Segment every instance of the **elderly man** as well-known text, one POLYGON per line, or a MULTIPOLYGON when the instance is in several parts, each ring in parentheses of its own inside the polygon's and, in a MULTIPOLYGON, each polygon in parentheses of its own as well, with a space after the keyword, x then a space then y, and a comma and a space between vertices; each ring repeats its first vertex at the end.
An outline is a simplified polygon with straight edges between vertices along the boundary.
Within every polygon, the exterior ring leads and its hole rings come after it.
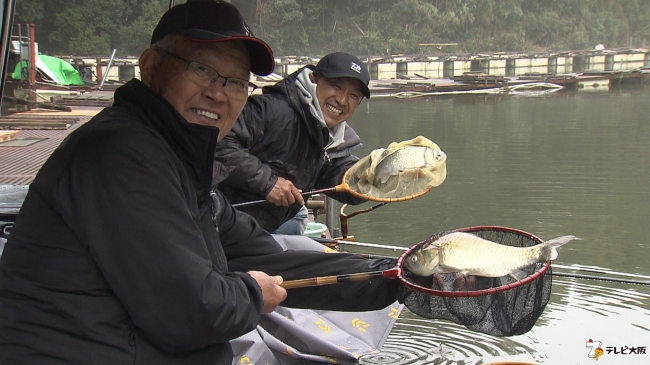
POLYGON ((29 190, 2 255, 0 266, 0 364, 229 364, 233 357, 228 341, 254 329, 263 313, 270 312, 281 302, 284 306, 351 311, 380 309, 395 301, 396 284, 386 279, 321 287, 286 290, 279 285, 286 279, 388 269, 396 263, 391 259, 366 260, 353 255, 285 251, 248 215, 235 211, 212 186, 224 169, 213 161, 216 143, 226 135, 241 112, 254 86, 249 81, 250 72, 267 75, 274 69, 273 54, 266 44, 253 36, 236 8, 229 3, 209 0, 192 0, 166 11, 152 34, 151 46, 140 57, 142 81, 132 80, 115 92, 115 103, 69 135, 42 167, 29 190))
MULTIPOLYGON (((362 146, 360 138, 347 123, 364 98, 370 98, 368 85, 370 78, 368 69, 357 57, 341 52, 325 55, 316 65, 308 65, 298 70, 273 86, 265 87, 262 95, 255 95, 250 98, 241 116, 225 139, 218 144, 215 159, 235 170, 218 186, 232 204, 265 199, 271 203, 248 206, 238 208, 254 217, 261 226, 271 232, 282 234, 303 234, 307 221, 307 212, 300 192, 333 187, 341 183, 343 175, 359 159, 351 153, 362 146)), ((343 203, 358 204, 365 201, 344 193, 331 193, 331 197, 343 203)))

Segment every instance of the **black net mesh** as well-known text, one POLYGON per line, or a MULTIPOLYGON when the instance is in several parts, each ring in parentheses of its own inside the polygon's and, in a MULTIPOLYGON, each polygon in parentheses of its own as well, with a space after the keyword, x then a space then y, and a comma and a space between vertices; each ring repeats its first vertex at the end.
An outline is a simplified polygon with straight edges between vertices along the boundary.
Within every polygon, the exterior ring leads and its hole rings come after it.
MULTIPOLYGON (((549 265, 547 271, 536 279, 528 283, 487 295, 454 297, 431 294, 435 291, 443 291, 448 294, 454 291, 461 291, 461 296, 495 288, 516 284, 519 280, 511 276, 493 278, 472 276, 466 277, 456 273, 444 274, 436 274, 425 278, 410 274, 404 267, 403 283, 409 285, 400 285, 398 298, 412 312, 424 318, 449 320, 475 331, 495 336, 510 336, 523 334, 531 329, 547 305, 550 296, 552 280, 549 265)), ((477 227, 462 230, 494 242, 515 247, 527 247, 542 243, 539 239, 524 232, 496 227, 477 227)), ((529 277, 539 275, 546 264, 540 263, 525 268, 524 273, 529 277)), ((419 246, 449 232, 444 232, 433 236, 417 245, 419 246)))

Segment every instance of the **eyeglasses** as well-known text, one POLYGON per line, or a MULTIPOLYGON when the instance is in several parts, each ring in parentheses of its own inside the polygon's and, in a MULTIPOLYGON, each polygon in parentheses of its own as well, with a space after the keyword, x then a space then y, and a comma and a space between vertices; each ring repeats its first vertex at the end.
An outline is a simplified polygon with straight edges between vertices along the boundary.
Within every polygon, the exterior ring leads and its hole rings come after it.
POLYGON ((214 84, 219 78, 223 79, 223 85, 224 93, 230 97, 237 98, 247 98, 258 87, 247 80, 235 77, 225 77, 212 68, 204 64, 186 59, 163 49, 158 48, 156 49, 168 55, 183 61, 187 64, 187 69, 193 77, 193 80, 199 85, 207 88, 214 84))

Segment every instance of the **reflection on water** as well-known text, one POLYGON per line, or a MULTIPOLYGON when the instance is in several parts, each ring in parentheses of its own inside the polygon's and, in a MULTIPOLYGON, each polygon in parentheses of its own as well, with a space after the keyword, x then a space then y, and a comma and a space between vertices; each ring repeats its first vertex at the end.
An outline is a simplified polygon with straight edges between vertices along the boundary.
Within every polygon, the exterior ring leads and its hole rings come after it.
MULTIPOLYGON (((364 140, 365 148, 356 154, 363 157, 373 149, 422 135, 437 143, 447 154, 447 181, 424 196, 410 201, 391 204, 349 220, 349 229, 357 241, 409 247, 439 231, 479 225, 500 225, 524 230, 544 239, 570 234, 583 238, 561 247, 556 264, 563 272, 650 281, 650 267, 647 262, 650 239, 645 228, 650 220, 650 89, 624 89, 601 93, 558 93, 543 97, 481 96, 436 97, 412 99, 372 99, 361 106, 350 123, 364 140)), ((650 348, 650 286, 561 277, 554 277, 551 301, 533 329, 525 335, 508 338, 499 338, 478 334, 451 323, 421 319, 406 311, 389 336, 382 352, 362 359, 364 364, 476 364, 515 359, 550 364, 591 364, 596 360, 588 357, 587 339, 599 341, 613 352, 600 356, 598 364, 650 364, 650 354, 614 354, 614 350, 636 347, 650 348)), ((363 248, 349 251, 390 254, 379 249, 363 248)))
MULTIPOLYGON (((405 310, 389 336, 381 353, 363 356, 360 360, 362 364, 483 364, 494 361, 514 360, 547 364, 587 364, 595 360, 587 357, 588 350, 584 344, 590 339, 601 341, 603 348, 648 347, 650 316, 648 305, 650 301, 650 290, 639 290, 628 285, 609 284, 601 282, 568 280, 563 278, 555 281, 551 301, 533 329, 524 335, 505 338, 493 337, 470 331, 463 327, 449 322, 422 319, 405 310)), ((598 364, 648 364, 648 355, 638 354, 616 355, 605 353, 598 364)))

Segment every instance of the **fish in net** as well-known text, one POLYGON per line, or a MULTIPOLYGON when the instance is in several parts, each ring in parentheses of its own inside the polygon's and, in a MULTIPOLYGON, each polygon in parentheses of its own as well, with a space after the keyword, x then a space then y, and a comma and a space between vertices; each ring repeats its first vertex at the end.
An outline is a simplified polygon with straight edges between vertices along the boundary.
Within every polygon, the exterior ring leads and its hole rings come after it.
POLYGON ((407 200, 422 195, 443 182, 446 177, 446 154, 433 142, 423 136, 419 136, 410 140, 401 142, 393 142, 386 148, 375 149, 371 153, 360 160, 347 171, 343 179, 349 193, 374 201, 391 202, 407 200))
MULTIPOLYGON (((495 336, 510 336, 524 334, 531 329, 545 308, 550 298, 552 279, 550 261, 531 264, 521 269, 521 279, 508 275, 497 277, 467 276, 457 273, 438 273, 425 277, 418 276, 405 269, 397 276, 401 283, 398 292, 398 299, 413 313, 423 318, 448 320, 462 325, 471 330, 495 336)), ((540 239, 526 232, 504 227, 471 227, 454 231, 468 232, 498 244, 516 247, 530 247, 543 243, 540 239)), ((444 232, 435 235, 409 249, 398 261, 398 267, 403 267, 404 261, 413 252, 423 245, 450 232, 444 232)))
POLYGON ((567 236, 545 242, 532 234, 511 228, 495 226, 479 226, 438 233, 413 246, 398 258, 396 266, 387 270, 338 275, 285 281, 280 285, 287 289, 334 284, 382 278, 398 280, 397 300, 402 303, 413 313, 423 318, 448 320, 462 325, 474 331, 500 337, 524 334, 531 329, 544 310, 550 298, 552 280, 551 261, 536 262, 517 269, 517 275, 507 275, 495 277, 473 275, 467 276, 459 272, 439 272, 426 276, 417 275, 409 271, 405 263, 414 252, 446 235, 458 232, 466 232, 496 244, 512 248, 532 248, 541 244, 554 243, 559 239, 565 243, 577 237, 567 236))

